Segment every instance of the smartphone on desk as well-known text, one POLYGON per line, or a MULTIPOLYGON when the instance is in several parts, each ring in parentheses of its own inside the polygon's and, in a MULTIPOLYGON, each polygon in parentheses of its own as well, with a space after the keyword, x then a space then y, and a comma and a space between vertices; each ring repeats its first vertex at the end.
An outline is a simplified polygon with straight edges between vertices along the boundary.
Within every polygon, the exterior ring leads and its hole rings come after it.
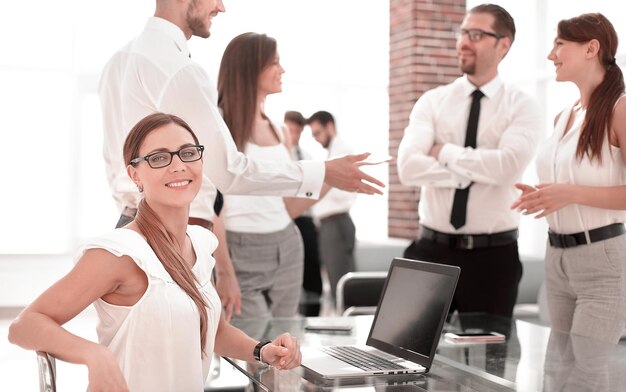
POLYGON ((322 325, 307 325, 304 327, 306 332, 329 333, 348 333, 352 331, 352 326, 348 325, 333 325, 326 324, 322 325))
POLYGON ((449 332, 444 334, 445 339, 452 342, 459 343, 470 343, 474 342, 479 343, 488 343, 505 342, 505 335, 495 332, 490 332, 482 331, 480 332, 449 332))

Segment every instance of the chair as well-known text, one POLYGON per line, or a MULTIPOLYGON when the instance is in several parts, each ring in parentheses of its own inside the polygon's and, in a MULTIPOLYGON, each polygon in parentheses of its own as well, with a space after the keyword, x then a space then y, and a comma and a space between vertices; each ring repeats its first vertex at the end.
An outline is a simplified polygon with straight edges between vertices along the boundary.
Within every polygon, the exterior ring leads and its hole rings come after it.
POLYGON ((336 306, 337 314, 345 316, 364 314, 374 314, 380 298, 387 276, 387 271, 374 271, 370 272, 350 272, 342 276, 337 283, 336 306))
POLYGON ((41 351, 36 351, 37 357, 40 391, 43 392, 56 392, 56 363, 55 358, 51 355, 45 352, 41 351))

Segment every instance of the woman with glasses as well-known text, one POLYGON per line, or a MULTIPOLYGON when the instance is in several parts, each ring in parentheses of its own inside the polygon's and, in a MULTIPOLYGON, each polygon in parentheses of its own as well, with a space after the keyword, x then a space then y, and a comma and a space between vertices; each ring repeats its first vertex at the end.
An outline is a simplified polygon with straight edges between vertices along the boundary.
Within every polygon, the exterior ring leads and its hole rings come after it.
POLYGON ((537 166, 540 184, 536 186, 517 184, 522 194, 512 207, 529 214, 537 213, 536 218, 546 217, 549 225, 549 245, 546 252, 546 289, 551 322, 554 329, 617 343, 626 325, 626 238, 624 224, 626 220, 626 101, 624 97, 624 80, 622 72, 616 64, 617 35, 613 26, 607 18, 597 12, 559 21, 558 33, 548 57, 556 66, 556 81, 572 82, 579 88, 580 97, 556 117, 554 134, 543 146, 537 158, 537 166))
MULTIPOLYGON (((222 214, 227 232, 228 246, 241 289, 242 304, 240 318, 296 316, 302 284, 304 260, 302 239, 292 219, 298 216, 314 203, 310 200, 275 197, 258 197, 226 195, 222 214)), ((288 133, 279 125, 268 118, 264 110, 265 99, 268 95, 282 92, 281 77, 284 71, 280 64, 276 41, 264 34, 244 33, 234 38, 225 49, 218 76, 218 104, 239 151, 256 159, 283 161, 291 161, 288 133)), ((323 187, 322 196, 329 188, 323 187)))
POLYGON ((286 333, 271 342, 258 342, 226 322, 221 313, 221 305, 211 277, 215 262, 212 254, 218 242, 211 232, 199 226, 187 226, 189 207, 199 190, 202 182, 203 148, 189 126, 178 117, 161 113, 154 113, 141 120, 128 134, 123 152, 128 174, 143 195, 135 220, 126 226, 91 240, 80 248, 74 268, 26 308, 11 325, 8 340, 27 349, 47 352, 64 361, 86 365, 89 373, 89 390, 174 391, 203 391, 213 352, 250 361, 256 359, 283 369, 299 366, 300 354, 297 340, 286 333), (98 343, 91 342, 69 332, 61 327, 92 303, 98 316, 98 343))

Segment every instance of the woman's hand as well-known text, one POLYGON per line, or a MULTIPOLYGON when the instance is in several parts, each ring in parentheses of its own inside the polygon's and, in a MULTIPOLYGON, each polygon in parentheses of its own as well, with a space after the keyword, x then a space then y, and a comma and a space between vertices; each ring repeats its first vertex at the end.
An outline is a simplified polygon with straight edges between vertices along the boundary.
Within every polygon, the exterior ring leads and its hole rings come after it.
POLYGON ((90 392, 110 391, 121 391, 128 392, 129 388, 119 366, 110 350, 102 345, 100 349, 95 351, 89 359, 87 365, 88 369, 89 389, 90 392))
POLYGON ((537 189, 529 185, 520 183, 516 183, 514 186, 518 189, 522 191, 522 193, 514 202, 511 206, 510 208, 512 209, 516 209, 520 212, 522 210, 518 207, 521 205, 522 201, 522 197, 529 195, 531 193, 536 192, 537 189))
POLYGON ((288 333, 284 333, 277 338, 272 342, 262 347, 261 352, 261 358, 262 362, 266 363, 278 369, 290 369, 300 366, 301 360, 301 354, 299 344, 296 338, 288 333))
POLYGON ((232 273, 218 273, 218 277, 216 285, 216 290, 220 298, 224 310, 224 314, 227 321, 230 321, 233 314, 234 313, 238 315, 241 313, 241 290, 236 276, 232 273))
POLYGON ((521 190, 522 194, 511 206, 512 209, 516 209, 526 215, 538 213, 535 217, 535 219, 544 217, 574 202, 576 194, 576 186, 569 184, 540 184, 535 187, 519 183, 514 186, 521 190))

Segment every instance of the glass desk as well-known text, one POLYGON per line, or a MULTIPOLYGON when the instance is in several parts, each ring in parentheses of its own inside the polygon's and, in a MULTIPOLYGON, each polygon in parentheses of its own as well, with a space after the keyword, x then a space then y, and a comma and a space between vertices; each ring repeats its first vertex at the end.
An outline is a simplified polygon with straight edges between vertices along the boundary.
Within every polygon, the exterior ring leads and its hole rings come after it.
POLYGON ((555 332, 549 328, 520 320, 513 320, 485 314, 463 314, 454 316, 444 329, 451 331, 478 329, 499 332, 507 336, 506 342, 497 344, 452 344, 443 339, 440 343, 435 358, 436 362, 447 364, 464 372, 484 378, 504 387, 519 391, 626 391, 626 346, 610 344, 579 336, 555 332))
MULTIPOLYGON (((499 332, 507 336, 506 342, 490 344, 454 344, 442 339, 429 373, 422 375, 372 377, 336 380, 321 379, 301 368, 284 371, 279 371, 267 366, 225 358, 249 378, 254 390, 271 391, 336 391, 356 389, 366 391, 602 391, 626 391, 626 347, 598 342, 590 339, 553 332, 549 328, 519 320, 512 320, 484 314, 465 314, 453 317, 445 327, 443 332, 476 329, 499 332)), ((284 332, 289 332, 299 338, 302 346, 365 344, 373 317, 369 315, 343 318, 303 318, 291 319, 239 320, 232 323, 259 340, 265 338, 271 339, 284 332), (322 333, 304 332, 305 324, 335 324, 354 326, 350 333, 322 333)))

